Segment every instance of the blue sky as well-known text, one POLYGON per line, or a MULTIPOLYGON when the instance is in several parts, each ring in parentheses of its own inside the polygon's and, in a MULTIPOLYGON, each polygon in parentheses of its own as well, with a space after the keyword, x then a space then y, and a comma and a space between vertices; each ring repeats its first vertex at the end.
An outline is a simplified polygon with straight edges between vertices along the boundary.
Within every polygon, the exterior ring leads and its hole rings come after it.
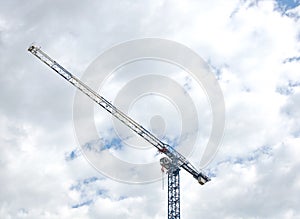
POLYGON ((300 5, 300 1, 298 0, 276 0, 277 4, 278 4, 278 8, 280 8, 280 10, 284 11, 284 12, 290 9, 296 8, 296 7, 300 5))
MULTIPOLYGON (((100 54, 114 45, 129 40, 146 37, 166 38, 184 44, 196 52, 211 65, 212 71, 216 74, 224 95, 226 107, 226 126, 222 144, 214 159, 205 169, 213 178, 206 186, 199 186, 191 176, 181 170, 182 218, 296 218, 300 217, 299 199, 300 187, 299 167, 300 119, 299 107, 300 99, 300 24, 300 1, 217 0, 205 1, 145 1, 141 3, 129 1, 97 1, 89 0, 84 2, 64 1, 29 1, 27 5, 14 0, 0 2, 0 83, 1 87, 0 128, 0 177, 2 184, 0 191, 0 218, 128 218, 161 219, 167 217, 167 191, 162 189, 161 181, 140 185, 134 185, 117 182, 99 173, 82 155, 75 135, 72 112, 75 89, 55 74, 26 51, 28 46, 34 41, 65 67, 76 75, 81 76, 90 63, 100 54)), ((136 155, 131 154, 112 131, 107 112, 102 111, 98 130, 102 138, 99 142, 102 147, 127 160, 134 160, 136 155)), ((194 99, 201 99, 197 106, 201 110, 205 102, 200 98, 200 91, 186 77, 174 76, 194 99)), ((209 128, 200 127, 199 148, 188 158, 196 164, 202 151, 201 145, 209 134, 209 128)), ((113 78, 104 93, 109 98, 126 82, 125 78, 113 78)), ((153 113, 145 107, 141 113, 137 110, 132 114, 145 123, 143 115, 150 119, 153 113)), ((174 113, 163 113, 166 121, 172 121, 174 113)), ((144 157, 143 162, 155 160, 154 153, 144 157)), ((203 121, 209 123, 209 113, 204 115, 203 121)), ((177 111, 170 105, 170 112, 177 111)), ((166 124, 167 132, 173 133, 166 124)), ((174 135, 169 139, 177 139, 174 135)))

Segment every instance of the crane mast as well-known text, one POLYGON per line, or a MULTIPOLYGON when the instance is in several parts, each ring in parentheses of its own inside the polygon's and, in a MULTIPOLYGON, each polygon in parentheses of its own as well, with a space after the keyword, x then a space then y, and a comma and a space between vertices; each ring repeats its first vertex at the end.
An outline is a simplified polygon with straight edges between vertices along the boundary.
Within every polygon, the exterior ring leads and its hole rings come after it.
POLYGON ((158 149, 158 151, 165 154, 168 158, 162 158, 160 162, 162 166, 168 169, 168 186, 169 190, 168 192, 169 202, 168 207, 169 205, 168 212, 169 218, 180 218, 179 205, 179 172, 180 168, 184 169, 192 175, 202 185, 211 180, 203 173, 199 171, 181 154, 169 145, 164 143, 135 121, 129 117, 103 97, 93 90, 79 79, 72 74, 51 58, 37 46, 32 45, 27 49, 31 53, 78 89, 80 90, 95 102, 106 110, 132 130, 158 149))

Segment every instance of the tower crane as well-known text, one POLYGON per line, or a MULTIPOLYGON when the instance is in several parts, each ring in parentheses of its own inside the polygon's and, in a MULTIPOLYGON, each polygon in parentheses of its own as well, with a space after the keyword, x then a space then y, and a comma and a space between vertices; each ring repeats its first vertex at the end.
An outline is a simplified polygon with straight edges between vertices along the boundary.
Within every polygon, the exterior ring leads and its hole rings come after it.
POLYGON ((180 169, 183 169, 190 173, 202 186, 211 179, 202 172, 197 170, 185 157, 169 145, 161 141, 146 129, 121 111, 107 100, 92 89, 51 58, 37 46, 31 45, 27 50, 74 86, 85 94, 95 102, 123 123, 133 131, 158 149, 158 151, 166 155, 167 156, 160 159, 160 164, 167 170, 168 178, 168 219, 180 219, 180 186, 179 173, 180 169))

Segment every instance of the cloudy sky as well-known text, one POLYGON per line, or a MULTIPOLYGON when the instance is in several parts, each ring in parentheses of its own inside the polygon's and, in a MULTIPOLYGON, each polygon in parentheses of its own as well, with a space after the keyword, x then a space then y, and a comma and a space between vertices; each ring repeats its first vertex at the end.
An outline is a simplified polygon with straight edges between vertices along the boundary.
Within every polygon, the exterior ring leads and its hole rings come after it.
MULTIPOLYGON (((115 45, 125 41, 148 37, 162 38, 176 41, 187 46, 196 52, 206 61, 217 78, 222 89, 226 106, 226 125, 222 143, 213 161, 204 169, 212 175, 212 181, 201 187, 188 173, 181 171, 181 214, 183 218, 300 218, 300 177, 299 173, 300 163, 300 111, 300 4, 299 0, 267 0, 153 1, 72 1, 57 1, 43 0, 35 1, 1 0, 0 5, 0 151, 0 218, 131 218, 158 219, 167 218, 167 189, 162 190, 162 182, 135 185, 117 182, 98 172, 82 155, 77 141, 73 123, 73 103, 76 90, 27 52, 28 46, 34 42, 76 75, 81 76, 89 65, 98 55, 115 45)), ((132 114, 143 123, 143 118, 138 109, 143 107, 143 102, 137 102, 136 107, 132 106, 132 114)), ((118 88, 121 78, 108 82, 105 93, 109 95, 109 89, 118 88)), ((166 112, 160 112, 167 122, 173 122, 166 112)), ((114 138, 115 134, 101 136, 104 140, 114 138)), ((192 97, 197 100, 196 92, 191 89, 192 97)), ((123 159, 133 159, 128 152, 123 159)), ((198 161, 194 154, 190 159, 198 161)), ((183 85, 194 87, 187 82, 183 85)), ((103 131, 100 124, 97 130, 103 131)), ((148 112, 146 107, 143 112, 148 112)))

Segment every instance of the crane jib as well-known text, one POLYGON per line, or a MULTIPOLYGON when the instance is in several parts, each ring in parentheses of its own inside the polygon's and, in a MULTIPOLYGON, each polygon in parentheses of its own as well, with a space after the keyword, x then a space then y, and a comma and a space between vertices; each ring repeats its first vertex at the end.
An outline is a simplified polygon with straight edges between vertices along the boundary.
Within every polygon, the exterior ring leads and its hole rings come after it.
POLYGON ((83 92, 95 102, 106 110, 132 130, 158 149, 162 153, 166 154, 177 166, 182 168, 189 172, 193 177, 197 179, 200 184, 202 185, 208 181, 210 181, 209 177, 199 171, 181 154, 169 145, 164 143, 135 121, 129 117, 108 101, 103 97, 93 90, 55 61, 42 51, 39 47, 33 45, 28 48, 29 53, 30 52, 39 59, 64 78, 77 88, 83 92))

